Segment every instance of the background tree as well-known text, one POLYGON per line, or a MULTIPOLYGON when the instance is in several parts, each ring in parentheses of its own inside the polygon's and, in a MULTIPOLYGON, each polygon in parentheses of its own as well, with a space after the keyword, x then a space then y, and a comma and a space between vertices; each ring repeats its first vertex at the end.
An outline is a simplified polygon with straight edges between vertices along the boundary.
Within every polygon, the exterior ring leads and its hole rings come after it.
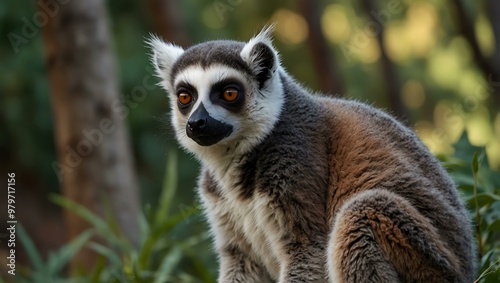
MULTIPOLYGON (((45 52, 45 60, 49 74, 55 129, 55 137, 59 162, 51 163, 62 185, 62 191, 65 196, 83 205, 104 218, 109 218, 108 211, 116 222, 118 227, 132 243, 137 243, 138 239, 137 219, 139 210, 138 185, 135 172, 127 127, 124 120, 128 115, 127 105, 120 102, 111 37, 104 2, 99 0, 88 1, 70 1, 66 4, 59 6, 59 10, 43 29, 45 52)), ((65 222, 70 240, 91 227, 88 222, 72 213, 65 211, 65 222)), ((87 270, 91 270, 96 260, 96 253, 88 249, 82 249, 73 260, 73 268, 80 264, 87 270)))
MULTIPOLYGON (((456 10, 456 18, 459 31, 460 31, 467 40, 472 50, 475 61, 487 80, 487 82, 490 86, 493 99, 497 106, 497 109, 500 109, 500 46, 500 19, 498 16, 500 12, 500 2, 493 0, 487 0, 482 3, 475 9, 475 13, 466 8, 468 3, 463 0, 451 0, 456 10), (478 40, 478 35, 476 31, 476 18, 480 10, 484 10, 492 29, 494 43, 496 47, 490 56, 485 55, 478 40)), ((470 108, 470 105, 465 106, 470 108)))
POLYGON ((299 10, 307 22, 309 34, 308 41, 313 62, 314 70, 319 79, 320 89, 322 92, 329 93, 339 97, 344 96, 345 91, 340 70, 326 40, 321 27, 321 9, 319 1, 300 0, 299 3, 299 10))
POLYGON ((400 98, 401 94, 400 78, 397 74, 397 70, 393 62, 389 57, 384 44, 384 29, 386 24, 377 19, 377 11, 381 10, 377 5, 377 1, 367 0, 362 0, 361 6, 369 19, 370 19, 372 23, 377 23, 372 31, 375 35, 380 52, 381 68, 383 74, 386 87, 386 91, 390 104, 390 112, 404 122, 406 122, 405 108, 400 98))
POLYGON ((173 42, 177 45, 186 48, 190 46, 190 40, 183 21, 179 12, 181 6, 180 1, 174 0, 169 1, 157 0, 148 0, 149 12, 151 16, 155 32, 157 32, 164 40, 173 42))

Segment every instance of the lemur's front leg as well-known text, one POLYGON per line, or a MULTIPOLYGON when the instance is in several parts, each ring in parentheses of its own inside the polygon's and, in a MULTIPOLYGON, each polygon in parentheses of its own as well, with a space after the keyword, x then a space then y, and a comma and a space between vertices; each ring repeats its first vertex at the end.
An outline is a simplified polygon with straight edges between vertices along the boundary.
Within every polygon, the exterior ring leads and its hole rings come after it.
POLYGON ((306 245, 299 243, 290 242, 284 246, 287 251, 287 263, 282 266, 279 283, 325 283, 327 282, 324 261, 324 244, 320 243, 306 245))
POLYGON ((315 199, 316 203, 312 203, 310 199, 314 199, 317 195, 311 194, 309 199, 300 199, 296 196, 275 198, 276 203, 286 203, 287 205, 282 207, 280 213, 276 213, 279 222, 281 237, 280 244, 282 251, 282 256, 280 264, 280 272, 279 283, 300 283, 304 282, 325 283, 327 282, 326 270, 324 262, 325 258, 325 251, 327 244, 328 230, 326 227, 326 219, 324 210, 322 205, 317 205, 320 201, 315 199), (306 211, 305 207, 309 207, 306 211))
POLYGON ((234 283, 238 282, 245 283, 270 283, 272 282, 266 270, 259 264, 254 261, 236 246, 229 245, 222 248, 220 252, 220 266, 218 283, 234 283))
POLYGON ((442 241, 429 219, 423 216, 409 201, 394 193, 382 188, 376 188, 358 194, 342 206, 336 218, 328 249, 328 262, 331 282, 354 283, 362 283, 379 282, 383 283, 412 282, 440 283, 451 282, 472 282, 460 276, 459 258, 449 248, 448 244, 442 241))

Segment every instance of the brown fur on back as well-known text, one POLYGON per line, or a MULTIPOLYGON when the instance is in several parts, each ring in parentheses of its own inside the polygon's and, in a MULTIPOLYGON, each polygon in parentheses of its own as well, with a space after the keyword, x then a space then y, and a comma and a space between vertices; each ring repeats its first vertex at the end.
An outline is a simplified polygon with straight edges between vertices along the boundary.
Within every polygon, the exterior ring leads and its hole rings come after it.
MULTIPOLYGON (((344 204, 361 192, 372 189, 382 188, 394 194, 390 199, 395 198, 404 203, 405 209, 412 212, 409 216, 421 220, 417 225, 430 233, 430 241, 434 241, 450 261, 451 270, 460 274, 461 279, 469 278, 463 282, 472 281, 474 256, 470 236, 470 223, 466 216, 466 212, 453 183, 439 163, 428 151, 415 134, 385 113, 360 103, 348 101, 324 99, 323 105, 327 105, 331 125, 335 125, 331 133, 333 147, 330 168, 331 179, 328 198, 329 220, 336 216, 344 204)), ((392 257, 394 263, 418 262, 420 257, 412 254, 409 242, 392 223, 392 219, 384 217, 376 222, 383 228, 374 230, 390 238, 389 242, 379 235, 379 242, 387 257, 392 257), (392 245, 399 244, 405 253, 394 254, 392 245)), ((432 270, 437 267, 426 267, 430 270, 428 279, 440 280, 432 270)), ((408 267, 399 266, 400 275, 409 272, 408 267)), ((374 217, 365 215, 369 220, 374 217)), ((351 223, 350 227, 356 227, 351 223)), ((422 266, 427 265, 423 261, 422 266)))

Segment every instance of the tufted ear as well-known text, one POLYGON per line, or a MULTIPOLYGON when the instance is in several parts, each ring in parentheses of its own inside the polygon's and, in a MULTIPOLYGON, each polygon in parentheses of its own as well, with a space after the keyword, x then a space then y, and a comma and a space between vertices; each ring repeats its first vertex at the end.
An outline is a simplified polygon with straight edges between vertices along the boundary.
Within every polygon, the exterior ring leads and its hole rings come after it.
POLYGON ((166 87, 170 79, 171 72, 174 64, 177 60, 184 52, 183 48, 170 43, 165 42, 155 35, 151 35, 151 36, 146 42, 150 47, 152 52, 151 56, 151 60, 154 66, 156 71, 156 75, 162 79, 162 84, 166 87))
POLYGON ((279 60, 277 51, 273 48, 271 34, 273 30, 273 26, 265 28, 258 34, 254 37, 245 45, 240 54, 242 58, 248 65, 253 72, 259 84, 259 88, 262 88, 269 79, 272 78, 279 65, 279 60))

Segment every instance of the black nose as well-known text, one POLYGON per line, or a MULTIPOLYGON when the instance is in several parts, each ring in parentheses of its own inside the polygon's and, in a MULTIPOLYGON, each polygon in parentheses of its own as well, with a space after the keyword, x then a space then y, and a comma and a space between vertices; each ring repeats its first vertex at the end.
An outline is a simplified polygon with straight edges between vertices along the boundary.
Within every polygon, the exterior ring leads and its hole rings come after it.
POLYGON ((186 135, 197 143, 202 146, 209 146, 215 144, 225 138, 229 136, 232 132, 232 126, 215 119, 209 115, 202 102, 199 107, 192 113, 186 124, 186 135))
POLYGON ((190 129, 190 130, 195 131, 202 130, 207 124, 207 118, 205 117, 201 118, 189 119, 188 121, 188 125, 190 129))
POLYGON ((187 125, 186 125, 188 130, 194 133, 200 134, 208 125, 209 123, 209 119, 210 115, 209 115, 202 102, 199 107, 194 111, 188 120, 187 125))

